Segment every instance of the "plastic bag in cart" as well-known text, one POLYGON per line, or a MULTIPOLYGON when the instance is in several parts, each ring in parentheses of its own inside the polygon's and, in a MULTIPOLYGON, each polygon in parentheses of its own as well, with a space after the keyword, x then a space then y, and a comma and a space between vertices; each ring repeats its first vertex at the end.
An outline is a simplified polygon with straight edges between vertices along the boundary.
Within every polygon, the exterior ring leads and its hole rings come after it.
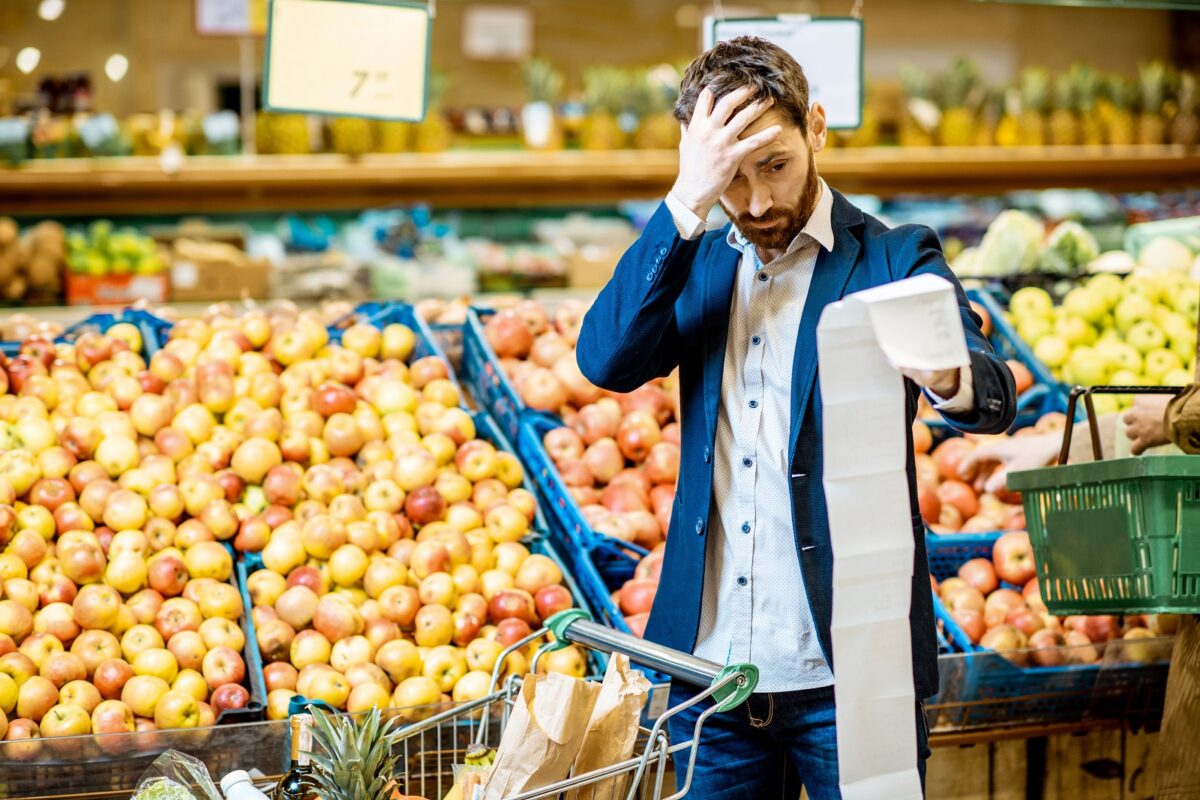
POLYGON ((197 758, 175 750, 166 750, 142 774, 131 800, 222 800, 221 793, 213 782, 206 766, 197 758))

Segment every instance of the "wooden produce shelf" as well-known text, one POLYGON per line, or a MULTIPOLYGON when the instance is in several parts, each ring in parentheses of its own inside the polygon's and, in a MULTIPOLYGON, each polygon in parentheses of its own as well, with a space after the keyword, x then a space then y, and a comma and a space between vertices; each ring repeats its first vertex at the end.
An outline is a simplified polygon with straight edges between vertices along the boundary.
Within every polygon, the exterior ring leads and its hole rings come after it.
MULTIPOLYGON (((678 157, 674 151, 555 152, 465 151, 436 154, 372 155, 354 159, 338 155, 187 158, 177 172, 166 172, 157 158, 38 161, 0 170, 0 213, 19 215, 165 213, 360 209, 395 203, 425 202, 440 208, 574 206, 663 196, 675 178, 678 157)), ((891 196, 900 193, 992 193, 1015 189, 1079 187, 1113 190, 1157 190, 1200 186, 1200 156, 1183 148, 1130 146, 1106 148, 1062 147, 1028 148, 892 148, 836 149, 822 153, 817 162, 822 175, 839 190, 891 196)))

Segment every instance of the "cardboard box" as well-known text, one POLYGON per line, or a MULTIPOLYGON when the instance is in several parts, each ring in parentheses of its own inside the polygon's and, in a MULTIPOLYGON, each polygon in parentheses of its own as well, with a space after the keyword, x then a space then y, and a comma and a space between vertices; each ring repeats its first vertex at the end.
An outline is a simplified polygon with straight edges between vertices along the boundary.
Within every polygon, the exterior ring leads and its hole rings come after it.
POLYGON ((68 273, 66 283, 66 296, 68 305, 85 305, 102 306, 111 305, 126 306, 141 299, 154 303, 165 303, 168 298, 169 281, 166 274, 144 275, 129 274, 97 276, 68 273))
POLYGON ((570 287, 596 288, 603 287, 611 277, 618 262, 625 251, 627 247, 585 245, 578 248, 567 257, 566 264, 568 283, 570 287))
POLYGON ((247 259, 241 264, 235 264, 225 261, 197 261, 184 259, 176 255, 171 265, 171 300, 177 302, 188 302, 229 301, 247 298, 264 299, 269 296, 272 266, 266 259, 247 259))

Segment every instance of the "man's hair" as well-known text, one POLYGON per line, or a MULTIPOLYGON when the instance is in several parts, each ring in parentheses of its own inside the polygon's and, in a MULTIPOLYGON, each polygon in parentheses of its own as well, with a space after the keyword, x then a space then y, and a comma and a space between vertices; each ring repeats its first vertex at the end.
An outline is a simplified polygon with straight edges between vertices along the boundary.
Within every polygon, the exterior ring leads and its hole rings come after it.
POLYGON ((801 66, 788 52, 768 41, 754 36, 743 36, 719 43, 695 59, 686 69, 674 110, 675 118, 684 124, 689 124, 700 92, 707 87, 717 101, 735 89, 748 85, 754 87, 754 94, 749 102, 767 98, 774 101, 773 108, 805 132, 809 106, 808 82, 801 66))

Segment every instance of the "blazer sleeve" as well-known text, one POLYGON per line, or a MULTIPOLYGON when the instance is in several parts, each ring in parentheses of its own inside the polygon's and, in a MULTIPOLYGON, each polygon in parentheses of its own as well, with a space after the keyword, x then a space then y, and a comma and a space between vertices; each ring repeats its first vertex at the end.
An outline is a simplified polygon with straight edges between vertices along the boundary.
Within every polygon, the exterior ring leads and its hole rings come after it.
POLYGON ((932 273, 949 281, 955 288, 969 353, 974 391, 974 403, 970 410, 959 413, 940 412, 957 430, 969 433, 989 434, 1002 433, 1012 425, 1016 415, 1016 398, 1015 381, 1006 363, 995 352, 981 330, 981 319, 972 308, 960 283, 947 264, 936 234, 926 226, 911 226, 911 233, 903 239, 903 253, 893 257, 894 263, 907 265, 906 277, 932 273))
POLYGON ((663 202, 652 216, 640 237, 622 256, 611 278, 585 316, 577 343, 577 361, 582 372, 593 384, 612 391, 625 392, 632 391, 653 378, 666 376, 679 363, 681 342, 675 314, 675 305, 685 286, 705 236, 687 240, 680 238, 669 209, 663 202))

